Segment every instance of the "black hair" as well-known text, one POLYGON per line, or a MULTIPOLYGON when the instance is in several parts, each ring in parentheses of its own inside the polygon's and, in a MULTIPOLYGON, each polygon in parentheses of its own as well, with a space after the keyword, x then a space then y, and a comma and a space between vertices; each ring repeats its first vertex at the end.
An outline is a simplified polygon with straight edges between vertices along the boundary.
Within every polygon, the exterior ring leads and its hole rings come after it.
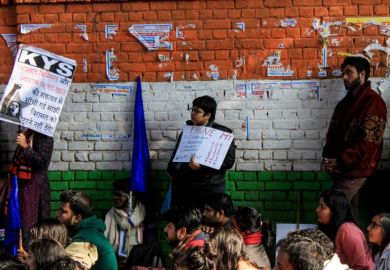
POLYGON ((69 205, 74 214, 79 215, 83 218, 85 218, 89 217, 93 215, 92 205, 92 201, 90 197, 86 194, 82 192, 78 192, 71 190, 66 190, 68 191, 63 191, 60 195, 60 201, 65 203, 69 203, 69 205))
POLYGON ((210 113, 210 115, 209 122, 213 122, 215 119, 216 112, 217 106, 215 99, 207 95, 196 98, 196 99, 193 100, 193 107, 197 107, 202 109, 205 113, 205 114, 210 113))
POLYGON ((127 194, 129 194, 130 190, 130 180, 128 179, 121 179, 113 182, 113 189, 116 190, 122 191, 127 194))
POLYGON ((336 235, 339 228, 343 223, 347 222, 351 222, 357 225, 357 222, 355 218, 352 213, 351 206, 349 201, 345 194, 341 191, 332 189, 324 192, 321 194, 320 198, 322 198, 325 204, 331 211, 331 216, 329 224, 318 224, 318 228, 322 231, 333 241, 335 241, 336 235))
POLYGON ((175 225, 176 229, 177 230, 182 227, 186 228, 187 232, 187 233, 191 233, 197 229, 198 228, 199 228, 202 222, 202 215, 200 209, 196 208, 190 208, 181 206, 177 206, 168 210, 164 213, 163 212, 162 217, 166 222, 171 222, 175 225))
POLYGON ((363 71, 365 71, 365 81, 367 81, 370 75, 370 64, 368 60, 366 58, 357 56, 349 56, 345 58, 343 64, 342 62, 341 68, 342 70, 348 65, 355 67, 358 73, 360 73, 363 71))
POLYGON ((230 196, 224 193, 216 192, 206 197, 205 201, 205 205, 209 206, 216 211, 220 211, 223 210, 226 217, 230 217, 235 214, 236 210, 233 204, 232 200, 230 196))
POLYGON ((383 231, 383 238, 381 243, 379 246, 378 254, 381 256, 384 250, 390 243, 390 213, 381 213, 381 214, 376 215, 380 217, 380 220, 383 231))
POLYGON ((277 247, 280 253, 282 251, 288 253, 289 261, 293 267, 293 270, 322 270, 326 259, 326 254, 321 244, 305 236, 301 235, 297 232, 296 234, 289 235, 285 238, 279 241, 277 247))
POLYGON ((215 264, 214 259, 216 258, 216 254, 212 251, 209 245, 206 245, 202 247, 194 247, 187 250, 181 251, 183 252, 178 253, 174 259, 174 263, 175 269, 179 267, 185 267, 191 270, 211 270, 215 269, 215 264))

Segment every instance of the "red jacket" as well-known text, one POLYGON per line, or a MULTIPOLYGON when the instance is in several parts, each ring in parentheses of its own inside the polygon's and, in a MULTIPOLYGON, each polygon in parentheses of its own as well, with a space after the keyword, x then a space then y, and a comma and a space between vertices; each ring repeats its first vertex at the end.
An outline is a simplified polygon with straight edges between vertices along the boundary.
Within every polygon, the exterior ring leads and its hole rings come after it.
POLYGON ((376 168, 383 149, 383 136, 387 119, 387 110, 386 105, 381 96, 371 89, 370 81, 368 81, 358 89, 356 93, 349 92, 337 105, 334 111, 330 124, 326 138, 326 144, 323 150, 323 158, 336 158, 340 176, 351 177, 367 177, 371 175, 376 168))

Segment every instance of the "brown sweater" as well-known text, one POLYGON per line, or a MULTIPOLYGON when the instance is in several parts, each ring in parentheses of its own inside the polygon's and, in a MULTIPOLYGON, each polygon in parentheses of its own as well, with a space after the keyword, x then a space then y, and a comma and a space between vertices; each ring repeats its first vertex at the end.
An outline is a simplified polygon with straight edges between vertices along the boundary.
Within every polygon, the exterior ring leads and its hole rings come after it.
POLYGON ((340 175, 346 177, 367 177, 371 175, 376 168, 383 149, 383 136, 387 119, 387 110, 386 105, 381 96, 371 89, 370 81, 368 81, 358 89, 356 93, 349 92, 337 105, 333 114, 326 138, 326 144, 323 150, 323 158, 336 158, 340 175))

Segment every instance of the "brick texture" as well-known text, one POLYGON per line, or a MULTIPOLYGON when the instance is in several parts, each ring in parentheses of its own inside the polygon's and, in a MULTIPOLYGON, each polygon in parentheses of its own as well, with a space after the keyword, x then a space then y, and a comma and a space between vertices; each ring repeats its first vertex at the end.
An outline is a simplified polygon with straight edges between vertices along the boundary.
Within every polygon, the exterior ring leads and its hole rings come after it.
MULTIPOLYGON (((52 28, 39 30, 23 35, 18 33, 18 41, 40 47, 48 47, 45 43, 50 43, 53 52, 83 60, 85 53, 104 62, 104 50, 115 43, 115 53, 119 55, 120 68, 120 82, 141 75, 149 81, 167 81, 161 74, 165 72, 178 73, 174 78, 186 80, 207 80, 207 76, 201 76, 196 79, 180 75, 182 70, 205 75, 208 71, 208 64, 202 61, 216 61, 225 59, 231 62, 222 73, 221 79, 235 72, 235 57, 226 58, 221 55, 239 55, 248 59, 251 55, 262 54, 261 62, 277 49, 281 50, 283 65, 300 71, 293 74, 292 79, 305 79, 307 67, 297 66, 304 63, 297 60, 302 52, 297 54, 297 49, 304 48, 303 55, 309 56, 304 49, 311 49, 316 53, 310 53, 310 63, 320 63, 322 43, 318 32, 312 28, 313 18, 320 18, 327 22, 342 21, 349 16, 386 16, 389 11, 389 1, 372 0, 368 2, 359 0, 338 1, 334 0, 276 0, 255 1, 251 0, 235 1, 231 0, 217 1, 208 0, 198 1, 108 1, 83 0, 78 1, 64 0, 53 1, 35 0, 17 0, 15 6, 8 6, 9 1, 3 0, 0 15, 0 32, 15 32, 19 24, 40 23, 54 24, 52 28), (154 71, 126 66, 132 54, 140 55, 142 64, 148 67, 157 67, 162 66, 157 57, 145 60, 143 56, 148 53, 145 47, 130 34, 128 28, 137 23, 171 23, 173 27, 168 40, 173 46, 171 53, 186 51, 209 57, 192 59, 192 64, 184 68, 183 58, 154 71), (105 39, 104 30, 106 24, 118 24, 119 32, 110 39, 105 39), (80 31, 75 29, 75 24, 86 24, 89 40, 82 39, 80 31), (297 21, 294 26, 281 27, 281 21, 287 18, 292 18, 297 21), (245 29, 241 30, 237 27, 238 23, 245 23, 245 29), (176 38, 176 28, 180 29, 182 36, 176 38), (41 35, 49 32, 53 35, 41 35)), ((386 37, 379 33, 379 26, 374 25, 361 31, 353 31, 345 27, 331 28, 333 43, 328 42, 328 47, 338 43, 337 51, 360 53, 372 39, 384 43, 386 37)), ((101 73, 101 61, 89 63, 89 68, 86 74, 82 74, 82 69, 76 69, 75 82, 93 81, 98 82, 108 81, 108 77, 101 73)), ((266 66, 250 65, 246 61, 245 66, 246 73, 238 74, 238 79, 266 79, 266 66)), ((8 51, 1 48, 5 55, 2 60, 0 82, 6 83, 13 64, 8 51)), ((329 53, 328 63, 338 63, 337 53, 329 53)), ((373 74, 385 76, 385 69, 377 67, 373 74)), ((318 73, 318 65, 312 65, 313 77, 318 73)), ((141 63, 131 60, 135 65, 141 63)))

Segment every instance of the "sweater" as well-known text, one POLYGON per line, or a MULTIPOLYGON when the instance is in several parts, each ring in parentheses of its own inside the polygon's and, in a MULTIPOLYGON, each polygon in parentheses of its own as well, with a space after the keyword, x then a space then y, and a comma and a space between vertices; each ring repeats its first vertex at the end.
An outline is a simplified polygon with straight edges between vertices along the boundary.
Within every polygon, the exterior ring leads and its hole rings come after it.
POLYGON ((323 157, 337 160, 338 169, 341 177, 349 177, 360 178, 370 176, 376 168, 383 149, 383 138, 385 127, 387 120, 387 110, 386 105, 381 96, 371 89, 369 80, 359 88, 354 95, 351 90, 336 106, 331 120, 326 138, 326 143, 323 150, 323 157))
POLYGON ((75 242, 85 242, 90 243, 96 246, 98 253, 98 259, 95 265, 92 266, 91 270, 115 270, 118 268, 116 259, 114 251, 111 245, 105 237, 104 234, 105 229, 105 225, 102 220, 93 215, 93 216, 87 218, 83 218, 80 223, 76 225, 75 230, 75 234, 72 239, 72 243, 75 242))
POLYGON ((351 222, 344 222, 339 228, 337 232, 335 242, 336 248, 336 252, 340 259, 341 263, 346 264, 351 268, 355 270, 374 270, 374 265, 368 245, 364 235, 362 231, 357 225, 351 222))

